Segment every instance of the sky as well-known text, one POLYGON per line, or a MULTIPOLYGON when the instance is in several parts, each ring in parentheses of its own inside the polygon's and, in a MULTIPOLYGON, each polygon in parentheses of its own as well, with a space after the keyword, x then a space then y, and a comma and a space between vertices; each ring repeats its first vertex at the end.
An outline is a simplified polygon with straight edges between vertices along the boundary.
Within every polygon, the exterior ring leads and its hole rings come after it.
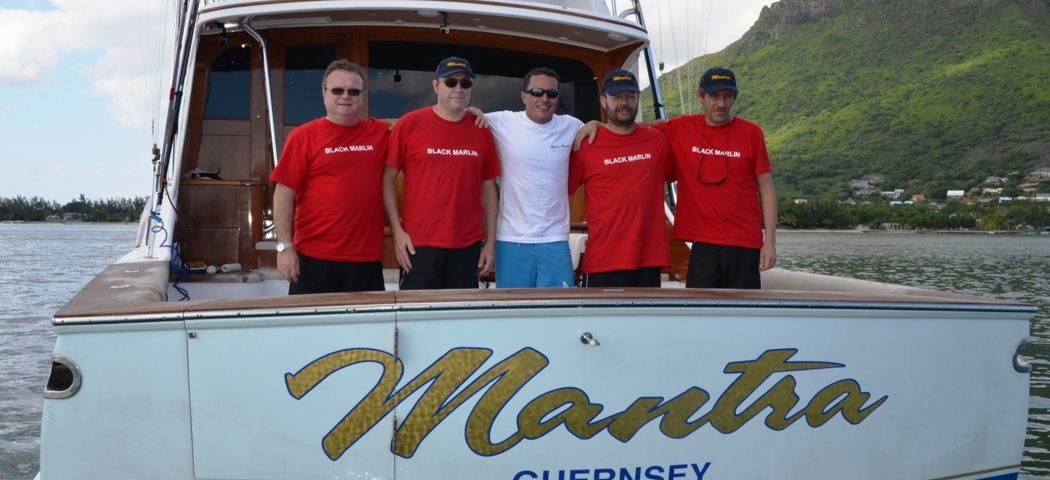
MULTIPOLYGON (((171 78, 169 60, 175 36, 175 0, 0 0, 0 198, 37 197, 64 203, 83 195, 90 199, 148 196, 152 185, 152 145, 159 141, 164 109, 171 78)), ((767 0, 641 0, 657 59, 664 62, 666 71, 700 54, 716 52, 741 37, 758 17, 762 8, 774 2, 767 0)), ((631 6, 630 0, 605 0, 621 12, 631 6)))

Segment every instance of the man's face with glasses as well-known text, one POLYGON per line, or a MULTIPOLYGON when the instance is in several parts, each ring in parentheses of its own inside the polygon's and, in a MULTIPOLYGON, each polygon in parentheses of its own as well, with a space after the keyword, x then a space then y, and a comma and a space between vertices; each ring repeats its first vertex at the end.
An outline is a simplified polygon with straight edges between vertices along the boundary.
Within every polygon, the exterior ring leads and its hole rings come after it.
POLYGON ((471 93, 474 82, 466 73, 461 72, 453 74, 448 77, 444 77, 438 78, 433 81, 433 85, 438 97, 438 107, 453 112, 461 113, 470 105, 471 93))
POLYGON ((534 122, 544 124, 550 121, 554 116, 558 106, 558 82, 554 77, 538 74, 529 78, 528 85, 521 94, 527 117, 534 122))
POLYGON ((326 79, 323 95, 326 112, 326 118, 336 123, 343 124, 353 124, 357 119, 360 112, 364 89, 364 82, 362 78, 354 73, 343 70, 333 70, 326 79))

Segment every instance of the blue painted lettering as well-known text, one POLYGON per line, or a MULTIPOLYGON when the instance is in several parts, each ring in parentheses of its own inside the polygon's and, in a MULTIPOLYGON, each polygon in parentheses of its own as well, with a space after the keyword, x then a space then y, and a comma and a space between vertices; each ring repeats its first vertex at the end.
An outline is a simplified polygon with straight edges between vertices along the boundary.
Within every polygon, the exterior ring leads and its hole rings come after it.
POLYGON ((560 470, 543 470, 538 473, 531 470, 523 470, 518 472, 513 476, 513 480, 672 480, 676 479, 703 480, 704 476, 711 465, 711 461, 703 463, 674 464, 667 466, 659 465, 628 467, 560 470), (690 470, 695 477, 689 475, 690 470))

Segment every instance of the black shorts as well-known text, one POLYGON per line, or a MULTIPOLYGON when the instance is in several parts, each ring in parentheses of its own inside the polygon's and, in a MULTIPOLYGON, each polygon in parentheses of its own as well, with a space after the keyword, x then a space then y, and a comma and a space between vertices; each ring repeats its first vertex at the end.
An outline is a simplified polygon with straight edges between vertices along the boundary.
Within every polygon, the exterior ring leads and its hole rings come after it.
POLYGON ((661 268, 657 267, 644 267, 639 269, 627 270, 620 270, 585 274, 583 278, 583 287, 661 287, 661 268))
POLYGON ((687 275, 686 288, 712 288, 761 289, 761 280, 759 267, 760 249, 709 244, 694 242, 692 248, 687 275))
POLYGON ((415 247, 416 254, 410 256, 412 267, 411 271, 406 273, 402 268, 400 279, 400 289, 405 290, 434 289, 475 289, 479 287, 478 273, 478 264, 481 248, 481 242, 469 246, 460 248, 415 247))
POLYGON ((297 252, 299 260, 299 275, 298 282, 289 283, 289 295, 317 293, 349 292, 360 291, 385 291, 381 262, 349 262, 333 261, 313 258, 297 252))

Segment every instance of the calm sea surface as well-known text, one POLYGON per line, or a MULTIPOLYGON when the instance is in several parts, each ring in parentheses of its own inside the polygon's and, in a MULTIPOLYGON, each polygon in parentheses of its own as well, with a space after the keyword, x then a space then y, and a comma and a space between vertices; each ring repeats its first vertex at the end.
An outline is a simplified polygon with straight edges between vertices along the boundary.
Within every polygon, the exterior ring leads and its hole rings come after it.
MULTIPOLYGON (((129 250, 136 234, 134 225, 0 224, 0 429, 0 479, 29 479, 38 468, 40 410, 54 339, 49 317, 95 274, 129 250)), ((1050 342, 1050 236, 980 235, 869 234, 781 232, 778 237, 779 264, 785 268, 1010 299, 1040 306, 1031 334, 1049 346, 1050 342)), ((1050 346, 1032 349, 1034 355, 1028 428, 1023 479, 1050 478, 1050 346)))

